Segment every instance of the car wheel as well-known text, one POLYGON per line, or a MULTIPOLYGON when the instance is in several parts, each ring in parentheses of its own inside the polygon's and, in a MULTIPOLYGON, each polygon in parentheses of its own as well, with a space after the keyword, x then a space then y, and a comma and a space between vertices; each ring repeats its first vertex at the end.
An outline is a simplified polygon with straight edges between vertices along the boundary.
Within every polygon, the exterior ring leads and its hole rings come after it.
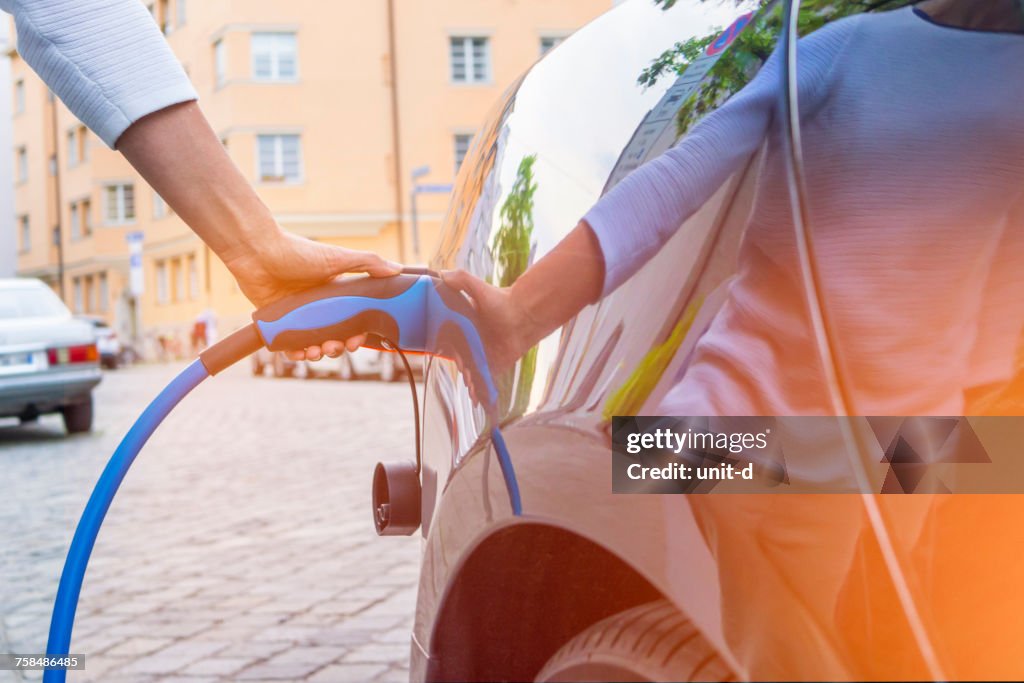
POLYGON ((90 431, 92 427, 93 417, 93 405, 91 394, 85 401, 65 407, 61 411, 66 430, 70 434, 86 432, 90 431))
POLYGON ((380 380, 386 382, 392 382, 397 380, 398 376, 396 365, 397 359, 393 353, 381 354, 380 376, 380 380))
POLYGON ((275 352, 272 361, 272 368, 273 376, 279 378, 290 377, 292 374, 292 369, 287 367, 285 364, 283 353, 279 352, 275 352))
POLYGON ((339 365, 338 376, 341 380, 347 381, 355 379, 356 376, 350 359, 346 354, 341 360, 339 365))
POLYGON ((593 625, 574 637, 551 657, 536 677, 536 681, 552 682, 583 681, 726 681, 735 679, 730 669, 695 627, 668 600, 658 600, 620 612, 593 625))

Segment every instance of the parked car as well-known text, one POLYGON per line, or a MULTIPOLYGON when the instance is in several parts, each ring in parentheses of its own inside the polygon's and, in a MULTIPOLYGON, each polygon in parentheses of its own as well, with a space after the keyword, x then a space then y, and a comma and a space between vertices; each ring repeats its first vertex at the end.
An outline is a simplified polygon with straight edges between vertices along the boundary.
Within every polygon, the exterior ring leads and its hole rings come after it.
MULTIPOLYGON (((387 382, 396 381, 405 376, 405 368, 397 354, 366 347, 362 347, 353 352, 347 351, 336 358, 324 357, 317 361, 294 361, 281 352, 273 352, 263 348, 252 355, 252 371, 255 376, 262 376, 269 367, 274 377, 319 378, 333 378, 348 380, 376 378, 387 382)), ((415 369, 420 364, 410 361, 410 365, 415 369)))
POLYGON ((95 331, 101 366, 108 369, 117 369, 122 363, 126 349, 122 345, 116 333, 103 318, 96 316, 89 316, 81 315, 76 318, 92 325, 95 331))
POLYGON ((92 389, 101 381, 96 335, 92 325, 74 318, 58 296, 42 281, 31 279, 2 279, 0 283, 0 417, 18 417, 23 422, 30 422, 47 413, 61 413, 68 434, 91 430, 93 419, 92 389))

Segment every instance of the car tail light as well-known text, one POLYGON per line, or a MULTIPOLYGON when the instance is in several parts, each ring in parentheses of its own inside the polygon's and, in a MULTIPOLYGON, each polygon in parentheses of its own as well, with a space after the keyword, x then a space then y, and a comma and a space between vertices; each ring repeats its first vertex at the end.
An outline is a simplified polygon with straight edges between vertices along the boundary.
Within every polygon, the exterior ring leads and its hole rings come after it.
POLYGON ((74 346, 53 348, 47 349, 47 355, 50 366, 57 365, 94 362, 98 361, 98 353, 96 344, 87 344, 74 346))

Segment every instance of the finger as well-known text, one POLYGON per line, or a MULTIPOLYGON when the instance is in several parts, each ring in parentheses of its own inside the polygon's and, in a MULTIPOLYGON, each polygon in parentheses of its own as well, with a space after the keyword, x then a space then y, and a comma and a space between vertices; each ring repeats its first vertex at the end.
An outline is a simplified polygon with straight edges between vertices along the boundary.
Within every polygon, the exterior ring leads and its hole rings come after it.
POLYGON ((322 350, 320 346, 311 346, 306 348, 305 352, 305 356, 307 360, 311 361, 315 361, 319 360, 322 356, 322 350))
POLYGON ((335 340, 331 340, 324 343, 321 348, 324 355, 331 358, 336 358, 344 352, 345 348, 345 342, 335 340))
POLYGON ((366 338, 365 335, 361 335, 358 337, 351 338, 345 341, 345 345, 346 349, 350 352, 354 352, 364 343, 366 338))
POLYGON ((336 259, 336 274, 347 272, 364 272, 376 277, 386 277, 399 274, 403 268, 401 264, 387 260, 372 252, 346 249, 339 247, 331 247, 336 259))
POLYGON ((305 359, 306 355, 304 350, 299 350, 297 351, 289 351, 285 352, 286 357, 294 361, 301 361, 305 359))
POLYGON ((468 295, 472 299, 474 303, 480 303, 486 294, 487 283, 465 270, 460 269, 456 270, 443 271, 441 274, 443 282, 449 286, 468 295))

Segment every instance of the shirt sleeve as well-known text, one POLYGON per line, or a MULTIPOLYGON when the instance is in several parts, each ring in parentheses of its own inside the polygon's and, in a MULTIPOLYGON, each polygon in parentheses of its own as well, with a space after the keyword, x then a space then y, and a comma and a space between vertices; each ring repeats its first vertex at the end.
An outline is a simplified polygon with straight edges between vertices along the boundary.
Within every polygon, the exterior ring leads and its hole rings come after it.
POLYGON ((138 0, 0 0, 0 8, 12 13, 16 23, 18 52, 77 117, 111 147, 129 126, 142 117, 171 105, 197 99, 197 95, 186 74, 149 13, 138 0))
MULTIPOLYGON (((746 162, 761 145, 771 124, 780 88, 780 55, 777 49, 751 82, 698 124, 674 146, 658 157, 635 170, 596 203, 584 218, 598 239, 605 263, 604 295, 611 293, 651 258, 689 217, 698 210, 723 183, 746 162)), ((798 65, 801 101, 805 103, 825 91, 824 85, 839 52, 845 45, 857 16, 825 27, 800 42, 798 65)))

